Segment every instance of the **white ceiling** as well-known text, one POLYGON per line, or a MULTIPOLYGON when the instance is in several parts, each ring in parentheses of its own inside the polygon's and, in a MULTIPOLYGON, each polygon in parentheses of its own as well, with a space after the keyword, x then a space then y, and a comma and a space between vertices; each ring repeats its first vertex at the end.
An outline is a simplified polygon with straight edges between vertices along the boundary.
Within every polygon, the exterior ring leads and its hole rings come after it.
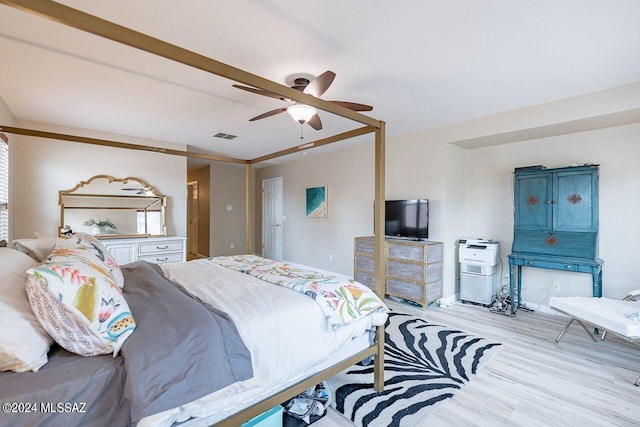
MULTIPOLYGON (((388 138, 462 120, 592 92, 640 80, 640 0, 461 0, 457 1, 423 0, 390 1, 376 0, 324 1, 270 0, 113 0, 107 1, 67 0, 59 2, 283 84, 295 73, 317 75, 329 69, 338 75, 322 98, 374 105, 370 116, 386 121, 388 138)), ((299 144, 300 126, 285 113, 251 123, 249 118, 287 104, 281 101, 232 89, 232 82, 5 6, 0 4, 0 94, 17 119, 35 121, 187 144, 190 149, 221 155, 249 159, 299 144), (239 136, 230 141, 211 138, 217 131, 239 136)), ((305 142, 317 139, 360 126, 322 111, 323 131, 304 126, 305 142)))

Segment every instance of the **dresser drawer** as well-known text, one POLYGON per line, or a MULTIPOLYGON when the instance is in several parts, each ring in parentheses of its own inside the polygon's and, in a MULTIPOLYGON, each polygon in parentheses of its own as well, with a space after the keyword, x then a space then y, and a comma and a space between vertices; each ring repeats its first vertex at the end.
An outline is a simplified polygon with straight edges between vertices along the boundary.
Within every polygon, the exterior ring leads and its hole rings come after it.
POLYGON ((158 264, 162 263, 173 262, 178 262, 183 261, 183 252, 177 253, 163 253, 152 255, 139 256, 139 260, 158 264))
POLYGON ((416 281, 424 282, 426 278, 425 275, 425 265, 414 264, 397 261, 388 260, 386 272, 388 276, 407 279, 411 280, 416 281))
POLYGON ((355 280, 372 289, 374 289, 375 285, 375 279, 374 274, 360 271, 356 271, 354 277, 355 280))
POLYGON ((183 251, 184 242, 181 240, 170 241, 141 243, 139 245, 139 253, 140 255, 156 253, 172 252, 179 251, 183 251))
POLYGON ((387 278, 387 294, 415 301, 424 304, 425 292, 425 288, 423 285, 410 282, 406 282, 401 280, 387 278))
POLYGON ((406 243, 387 242, 387 257, 396 259, 403 260, 418 262, 424 262, 425 255, 424 251, 426 247, 422 245, 418 246, 406 243))
POLYGON ((370 255, 374 255, 375 243, 373 238, 355 238, 355 252, 358 253, 366 254, 370 255))
POLYGON ((588 273, 592 271, 590 267, 572 263, 570 262, 554 261, 552 262, 544 260, 540 260, 524 259, 522 265, 529 267, 547 268, 551 269, 571 271, 584 272, 588 273))
POLYGON ((437 262, 439 263, 429 264, 427 271, 427 283, 431 283, 435 282, 442 281, 443 274, 442 269, 442 262, 437 262))
POLYGON ((427 296, 426 300, 427 304, 437 300, 443 297, 443 292, 442 281, 436 281, 438 282, 428 283, 426 290, 427 296))
POLYGON ((427 263, 429 264, 442 262, 443 252, 443 245, 439 243, 435 244, 429 244, 427 247, 427 263))
POLYGON ((374 258, 372 257, 360 255, 356 255, 355 262, 355 269, 357 270, 361 270, 369 272, 373 272, 374 270, 374 258))
POLYGON ((515 230, 514 235, 513 252, 529 253, 543 255, 559 256, 580 258, 595 259, 596 255, 597 241, 597 233, 593 232, 555 232, 547 231, 515 230))

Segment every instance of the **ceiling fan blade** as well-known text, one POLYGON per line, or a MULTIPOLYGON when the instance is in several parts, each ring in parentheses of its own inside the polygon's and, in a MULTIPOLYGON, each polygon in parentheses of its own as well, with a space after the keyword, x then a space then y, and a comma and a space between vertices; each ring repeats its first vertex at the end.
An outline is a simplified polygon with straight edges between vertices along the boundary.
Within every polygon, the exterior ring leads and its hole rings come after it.
POLYGON ((317 77, 307 85, 303 92, 314 96, 319 97, 327 90, 332 83, 336 75, 333 71, 327 71, 317 77))
POLYGON ((322 128, 322 123, 320 118, 318 114, 315 114, 307 123, 313 128, 316 130, 321 130, 322 128))
POLYGON ((287 107, 282 107, 284 108, 280 108, 269 111, 252 118, 248 120, 250 121, 254 121, 262 119, 268 117, 287 111, 287 107))
POLYGON ((253 93, 273 98, 282 100, 286 100, 283 96, 276 94, 276 93, 265 90, 244 86, 234 84, 233 87, 253 93))
POLYGON ((333 103, 350 109, 356 111, 370 111, 374 108, 373 107, 369 105, 362 104, 350 102, 340 101, 328 101, 333 103))

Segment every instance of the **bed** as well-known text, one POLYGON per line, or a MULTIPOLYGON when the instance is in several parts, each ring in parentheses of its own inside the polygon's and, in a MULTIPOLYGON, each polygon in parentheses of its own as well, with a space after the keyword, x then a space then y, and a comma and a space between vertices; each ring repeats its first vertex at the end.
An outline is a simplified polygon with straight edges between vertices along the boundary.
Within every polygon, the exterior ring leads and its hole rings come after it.
MULTIPOLYGON (((55 2, 18 0, 7 2, 0 0, 3 4, 143 51, 191 67, 259 89, 266 90, 287 98, 341 116, 361 126, 332 136, 252 159, 237 159, 186 151, 165 149, 116 141, 9 126, 0 124, 0 131, 7 133, 127 149, 142 150, 180 156, 244 164, 246 168, 246 198, 247 212, 252 212, 253 189, 252 168, 256 163, 372 133, 375 139, 375 272, 376 294, 383 298, 384 270, 384 214, 383 210, 385 195, 385 123, 339 105, 306 94, 204 56, 55 2)), ((164 422, 151 416, 168 417, 168 422, 191 418, 186 423, 196 425, 218 424, 236 426, 305 390, 320 381, 367 357, 383 354, 384 325, 376 326, 375 345, 371 345, 371 333, 367 332, 353 339, 342 336, 333 339, 338 348, 324 362, 316 353, 316 360, 307 362, 306 373, 292 371, 280 384, 271 384, 237 405, 231 403, 228 411, 210 416, 195 403, 199 398, 177 406, 171 409, 144 416, 140 422, 154 424, 164 422)), ((240 380, 206 396, 221 407, 232 400, 229 396, 246 389, 256 389, 252 383, 258 381, 253 378, 240 380)), ((383 357, 376 357, 374 370, 375 388, 380 392, 383 388, 383 357)), ((251 215, 247 215, 246 227, 247 247, 251 251, 254 233, 251 215)), ((288 292, 297 302, 277 301, 283 306, 296 308, 302 299, 294 292, 288 292)), ((232 300, 214 299, 214 303, 224 301, 223 312, 233 305, 232 300)), ((247 327, 242 321, 237 321, 237 328, 241 336, 247 327)), ((246 275, 234 271, 231 275, 246 281, 246 275)), ((125 405, 133 405, 129 398, 125 398, 120 407, 125 411, 125 405)), ((352 325, 353 333, 367 329, 362 326, 352 325)), ((247 350, 257 352, 252 342, 246 342, 247 350)), ((278 335, 287 336, 289 324, 278 335)), ((255 378, 263 378, 258 366, 255 378)), ((203 405, 210 408, 214 403, 208 402, 203 405)), ((122 348, 125 353, 128 345, 124 343, 122 348)), ((221 284, 211 283, 213 289, 221 284)), ((124 382, 129 377, 125 371, 124 382)), ((227 313, 233 319, 234 313, 227 313)), ((271 315, 267 309, 264 314, 271 315)), ((131 336, 141 335, 134 332, 131 336)))
MULTIPOLYGON (((8 406, 0 420, 0 426, 27 425, 109 425, 168 426, 182 423, 189 426, 212 425, 236 425, 252 417, 256 407, 281 403, 291 388, 327 374, 337 364, 347 366, 376 351, 374 328, 386 321, 386 307, 380 307, 340 325, 330 322, 317 300, 301 292, 277 285, 228 266, 231 256, 159 265, 140 261, 120 267, 124 282, 123 294, 135 319, 136 328, 123 344, 117 357, 106 355, 83 357, 52 344, 47 363, 35 372, 0 372, 0 402, 8 406)), ((1 249, 0 259, 5 271, 14 270, 13 282, 25 281, 25 269, 39 264, 21 252, 10 249, 1 249)), ((301 272, 313 272, 315 282, 331 279, 332 283, 353 283, 346 277, 294 264, 276 263, 300 284, 301 272)), ((252 256, 232 258, 258 262, 263 269, 274 270, 274 261, 252 256)), ((3 276, 2 294, 6 296, 8 277, 3 276)))

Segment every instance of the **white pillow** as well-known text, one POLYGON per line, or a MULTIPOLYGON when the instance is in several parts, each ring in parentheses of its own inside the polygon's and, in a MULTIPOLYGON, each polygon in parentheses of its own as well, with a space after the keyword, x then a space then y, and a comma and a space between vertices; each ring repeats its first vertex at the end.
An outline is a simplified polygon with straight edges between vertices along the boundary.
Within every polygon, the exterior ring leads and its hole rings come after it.
POLYGON ((53 251, 54 247, 58 241, 62 241, 65 239, 44 235, 39 235, 38 233, 34 233, 37 238, 29 239, 17 239, 12 241, 12 247, 15 249, 28 255, 40 263, 43 260, 53 251))
POLYGON ((53 341, 43 328, 35 316, 29 303, 25 287, 27 277, 26 270, 36 265, 36 261, 24 253, 8 248, 0 248, 0 371, 13 371, 18 372, 31 371, 35 372, 47 362, 47 354, 53 341))
POLYGON ((66 350, 84 356, 89 356, 112 353, 116 355, 122 345, 135 328, 135 323, 121 289, 116 283, 105 264, 92 251, 82 244, 75 246, 66 243, 64 248, 56 247, 49 257, 42 263, 28 270, 29 278, 26 284, 27 293, 34 313, 46 331, 66 350))

